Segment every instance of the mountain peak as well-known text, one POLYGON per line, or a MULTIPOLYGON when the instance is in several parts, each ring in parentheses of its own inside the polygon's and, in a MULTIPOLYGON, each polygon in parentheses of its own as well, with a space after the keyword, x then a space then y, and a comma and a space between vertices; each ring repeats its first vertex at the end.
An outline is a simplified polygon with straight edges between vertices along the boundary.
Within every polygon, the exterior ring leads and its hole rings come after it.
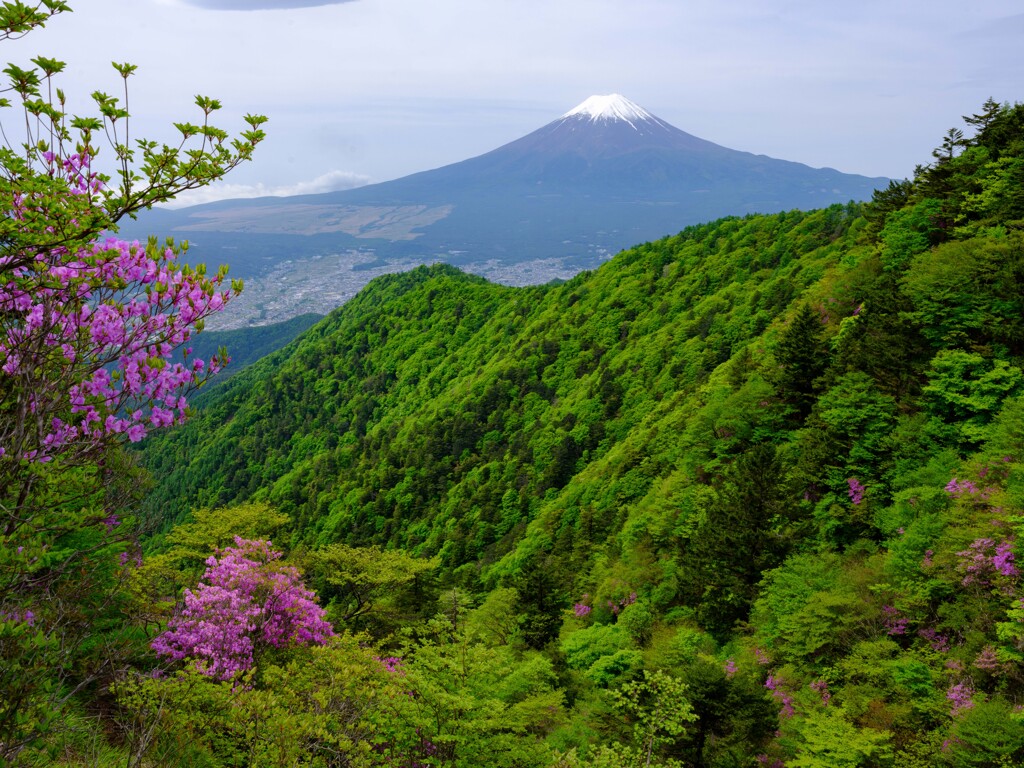
POLYGON ((593 122, 602 121, 624 121, 635 127, 635 123, 655 120, 654 116, 633 102, 618 93, 607 95, 593 95, 577 106, 563 115, 562 119, 574 117, 588 119, 593 122))

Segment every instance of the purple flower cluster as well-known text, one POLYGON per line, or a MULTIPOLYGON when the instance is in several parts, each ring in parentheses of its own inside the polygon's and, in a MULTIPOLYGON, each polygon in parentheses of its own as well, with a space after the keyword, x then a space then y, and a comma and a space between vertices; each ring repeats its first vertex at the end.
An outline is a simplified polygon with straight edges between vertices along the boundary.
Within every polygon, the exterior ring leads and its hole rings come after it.
POLYGON ((975 484, 969 480, 961 482, 955 476, 945 487, 945 492, 954 498, 960 498, 965 495, 975 495, 979 490, 975 484))
POLYGON ((390 656, 392 657, 374 657, 384 668, 387 672, 403 676, 405 675, 404 662, 401 657, 390 656))
MULTIPOLYGON (((17 252, 0 257, 0 314, 5 319, 0 329, 0 374, 16 381, 23 391, 32 393, 20 412, 0 426, 0 454, 38 462, 48 461, 72 445, 90 445, 119 434, 131 441, 142 440, 148 429, 167 426, 184 418, 186 403, 182 395, 220 365, 220 360, 167 364, 175 347, 187 342, 203 319, 222 308, 232 292, 222 289, 223 273, 211 277, 177 264, 174 251, 108 237, 84 247, 57 245, 41 248, 32 258, 17 252), (28 418, 44 427, 42 434, 29 436, 15 426, 28 418)), ((102 183, 89 169, 90 158, 78 154, 62 160, 48 156, 52 175, 61 175, 71 196, 86 194, 102 183)), ((7 215, 11 226, 34 236, 39 214, 28 197, 15 199, 7 215)))
POLYGON ((929 643, 932 649, 937 652, 944 653, 949 650, 949 641, 947 637, 936 630, 932 628, 923 628, 918 631, 918 635, 923 639, 929 643))
POLYGON ((263 648, 322 643, 334 634, 312 592, 303 585, 297 568, 276 563, 282 553, 273 549, 270 541, 250 540, 235 537, 235 546, 226 548, 207 560, 207 568, 196 590, 185 590, 183 610, 170 621, 168 629, 151 643, 154 650, 173 659, 190 659, 202 674, 225 680, 253 667, 255 655, 263 648))
POLYGON ((852 504, 859 505, 863 500, 866 486, 860 482, 857 478, 851 477, 847 479, 848 489, 848 494, 852 504))
POLYGON ((9 622, 17 624, 24 624, 30 627, 34 626, 36 617, 33 611, 29 610, 24 611, 0 612, 0 621, 9 622))
POLYGON ((589 604, 590 597, 589 593, 585 593, 581 598, 580 602, 574 604, 573 611, 576 618, 584 618, 591 613, 592 608, 589 604))
POLYGON ((945 694, 947 699, 951 704, 950 716, 956 717, 966 710, 972 708, 974 705, 973 697, 974 693, 974 689, 969 681, 962 681, 962 682, 951 685, 945 694))
POLYGON ((795 713, 792 695, 783 688, 783 681, 779 677, 769 674, 764 685, 771 692, 774 699, 781 704, 779 715, 783 718, 791 718, 795 713))
POLYGON ((607 606, 612 613, 616 615, 625 607, 636 602, 638 596, 636 592, 631 592, 629 596, 616 601, 608 600, 607 602, 607 606))
POLYGON ((958 552, 957 571, 964 574, 962 585, 977 584, 981 586, 989 586, 996 575, 1012 579, 1020 574, 1014 563, 1013 540, 1009 538, 997 544, 992 538, 978 538, 969 545, 968 549, 958 552))
POLYGON ((883 617, 883 625, 890 636, 901 636, 906 634, 909 622, 909 619, 901 615, 898 609, 890 605, 885 605, 882 607, 883 617))
POLYGON ((814 691, 819 694, 823 706, 828 706, 831 699, 831 694, 828 688, 827 680, 820 679, 810 684, 810 688, 814 691))

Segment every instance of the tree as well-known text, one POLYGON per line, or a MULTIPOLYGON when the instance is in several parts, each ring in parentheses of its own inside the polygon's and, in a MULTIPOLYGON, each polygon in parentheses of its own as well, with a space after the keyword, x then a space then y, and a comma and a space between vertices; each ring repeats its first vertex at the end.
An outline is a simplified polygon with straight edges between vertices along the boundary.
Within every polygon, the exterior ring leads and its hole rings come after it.
POLYGON ((386 634, 387 630, 408 620, 411 612, 406 604, 415 602, 412 595, 419 581, 429 577, 439 564, 437 558, 427 559, 414 557, 398 550, 383 550, 378 547, 353 548, 339 542, 309 553, 312 582, 332 613, 333 619, 347 626, 373 627, 378 635, 386 634))
POLYGON ((297 568, 277 562, 282 553, 274 549, 269 540, 246 540, 235 536, 234 546, 226 548, 207 560, 208 567, 196 590, 185 590, 183 610, 171 620, 168 630, 154 640, 152 646, 159 654, 178 660, 189 660, 197 670, 208 676, 226 680, 250 669, 261 652, 267 648, 322 643, 334 634, 312 592, 304 586, 297 568))
POLYGON ((684 737, 688 724, 698 719, 689 702, 687 687, 682 681, 663 672, 644 670, 643 679, 625 684, 621 689, 610 693, 615 708, 621 712, 632 726, 632 737, 630 743, 615 743, 601 746, 590 753, 586 759, 580 759, 574 750, 563 756, 557 765, 570 768, 653 768, 660 766, 674 768, 683 764, 670 758, 654 760, 664 749, 684 737))
POLYGON ((969 116, 963 116, 964 122, 976 128, 979 132, 983 131, 991 125, 1002 110, 1002 106, 990 96, 982 106, 982 111, 969 116))
MULTIPOLYGON (((130 144, 127 82, 135 66, 114 64, 126 92, 122 99, 95 92, 95 116, 69 116, 63 111, 67 99, 55 82, 65 65, 57 60, 38 56, 27 69, 11 63, 4 71, 12 99, 0 98, 0 201, 4 214, 0 219, 0 658, 18 660, 0 673, 0 761, 12 760, 43 736, 70 697, 111 668, 114 649, 97 627, 119 618, 120 584, 130 563, 131 518, 122 511, 137 482, 118 446, 185 418, 187 392, 202 384, 225 360, 170 362, 174 349, 186 343, 241 285, 226 286, 224 269, 213 276, 177 263, 182 250, 172 245, 128 243, 108 236, 121 218, 215 180, 249 157, 263 137, 261 116, 246 116, 249 127, 236 138, 209 123, 220 102, 198 96, 202 124, 177 123, 181 138, 175 147, 139 138, 130 144), (111 174, 101 171, 98 135, 108 136, 111 174)), ((60 0, 41 0, 30 5, 16 0, 0 4, 0 40, 27 34, 71 8, 60 0)))
POLYGON ((816 312, 807 304, 803 304, 791 322, 782 332, 776 346, 775 355, 778 367, 774 378, 783 397, 794 406, 801 422, 809 414, 814 402, 818 379, 827 367, 827 351, 821 339, 822 333, 821 321, 816 312))
POLYGON ((742 764, 743 758, 763 749, 778 728, 778 705, 757 677, 727 672, 720 663, 697 657, 683 672, 682 679, 686 685, 689 703, 697 719, 674 750, 675 755, 685 757, 685 764, 697 768, 715 765, 742 764))
POLYGON ((392 664, 395 674, 401 676, 407 695, 395 698, 395 713, 389 728, 393 736, 386 753, 391 765, 432 765, 468 768, 481 765, 512 768, 548 765, 550 756, 540 737, 560 719, 563 694, 554 689, 555 675, 552 664, 544 655, 532 652, 520 654, 509 645, 493 647, 471 639, 464 630, 455 628, 447 617, 438 616, 422 629, 431 636, 407 643, 401 660, 392 664))
POLYGON ((795 732, 796 756, 785 764, 799 768, 854 768, 889 764, 891 757, 891 748, 888 743, 890 736, 889 732, 865 728, 858 728, 848 720, 844 712, 837 706, 812 709, 805 717, 792 721, 795 732))
POLYGON ((789 525, 787 510, 789 499, 785 482, 786 468, 771 445, 759 444, 740 456, 726 471, 715 503, 711 504, 689 540, 680 559, 686 566, 681 572, 692 604, 699 606, 698 615, 701 624, 718 638, 727 638, 737 621, 746 621, 764 571, 782 564, 789 544, 786 538, 789 525))

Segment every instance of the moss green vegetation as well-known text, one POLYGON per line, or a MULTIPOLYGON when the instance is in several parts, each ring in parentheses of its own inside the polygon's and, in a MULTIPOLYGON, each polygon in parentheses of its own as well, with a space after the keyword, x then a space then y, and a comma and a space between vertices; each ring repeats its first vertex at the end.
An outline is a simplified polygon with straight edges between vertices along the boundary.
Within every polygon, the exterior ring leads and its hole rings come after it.
MULTIPOLYGON (((146 441, 140 458, 156 480, 144 509, 165 531, 131 581, 132 610, 156 631, 171 610, 164 598, 196 582, 207 554, 239 537, 272 537, 320 596, 340 636, 326 646, 269 652, 233 685, 176 667, 160 678, 122 671, 107 701, 108 734, 101 751, 68 732, 63 753, 131 765, 760 766, 1010 766, 1024 763, 1024 577, 1016 555, 1024 503, 1024 107, 988 103, 968 121, 973 137, 954 131, 912 181, 892 185, 869 204, 717 221, 623 253, 598 270, 561 284, 522 289, 497 286, 442 265, 383 277, 288 346, 211 390, 192 422, 146 441)), ((147 672, 155 659, 139 644, 132 667, 147 672)))

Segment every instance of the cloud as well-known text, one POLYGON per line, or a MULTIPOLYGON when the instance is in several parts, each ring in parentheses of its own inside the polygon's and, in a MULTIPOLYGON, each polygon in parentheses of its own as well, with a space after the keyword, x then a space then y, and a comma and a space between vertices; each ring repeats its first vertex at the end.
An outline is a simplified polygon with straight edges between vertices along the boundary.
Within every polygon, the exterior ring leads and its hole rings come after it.
POLYGON ((261 183, 250 185, 223 183, 208 186, 181 194, 172 202, 166 204, 166 208, 179 208, 213 202, 221 200, 266 197, 284 197, 346 190, 366 185, 370 182, 369 177, 351 172, 334 170, 310 180, 282 186, 268 186, 261 183))
POLYGON ((333 5, 357 1, 355 0, 182 0, 187 4, 209 10, 250 11, 282 9, 292 9, 333 5))

